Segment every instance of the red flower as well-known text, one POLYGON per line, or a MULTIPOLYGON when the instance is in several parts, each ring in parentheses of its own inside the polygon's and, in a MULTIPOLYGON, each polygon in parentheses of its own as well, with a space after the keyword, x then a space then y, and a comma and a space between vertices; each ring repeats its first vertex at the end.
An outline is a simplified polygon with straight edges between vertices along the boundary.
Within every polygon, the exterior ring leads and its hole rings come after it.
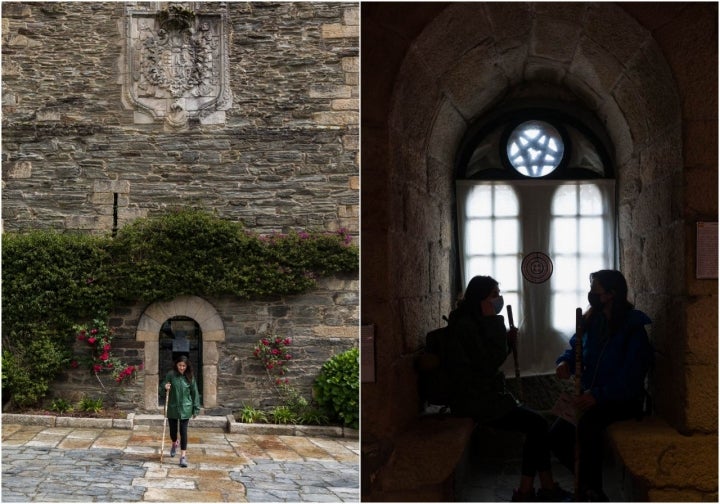
POLYGON ((286 338, 283 342, 286 346, 291 344, 291 340, 290 338, 286 338))
POLYGON ((79 363, 75 360, 72 360, 70 363, 71 368, 75 368, 79 367, 79 363))
POLYGON ((92 345, 96 343, 97 339, 95 337, 91 337, 87 339, 88 344, 92 345))
POLYGON ((94 335, 98 333, 98 329, 94 328, 91 330, 91 334, 94 335))
POLYGON ((102 370, 102 366, 98 364, 95 364, 93 367, 93 371, 96 373, 100 372, 102 370))
POLYGON ((100 359, 103 361, 107 361, 109 358, 109 354, 107 352, 103 352, 105 353, 101 354, 100 359))
POLYGON ((292 355, 290 354, 286 354, 285 357, 286 360, 290 360, 292 359, 292 355))
POLYGON ((105 352, 109 352, 111 348, 111 345, 109 344, 105 344, 103 348, 103 349, 105 352))

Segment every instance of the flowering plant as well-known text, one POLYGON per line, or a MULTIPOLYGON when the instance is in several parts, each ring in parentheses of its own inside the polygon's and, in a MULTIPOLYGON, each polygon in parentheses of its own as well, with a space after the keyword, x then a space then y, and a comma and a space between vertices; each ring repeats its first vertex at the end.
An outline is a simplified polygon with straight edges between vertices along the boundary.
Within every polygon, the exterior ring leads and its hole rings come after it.
MULTIPOLYGON (((97 318, 90 324, 75 326, 78 341, 83 341, 88 345, 89 355, 86 359, 91 370, 100 381, 98 374, 104 372, 109 372, 114 380, 119 384, 130 378, 135 378, 137 371, 141 370, 142 366, 127 365, 117 357, 111 354, 114 331, 102 320, 97 318)), ((76 359, 69 364, 74 368, 81 366, 76 359)))
POLYGON ((253 353, 254 357, 260 360, 269 376, 275 376, 275 385, 287 384, 290 380, 280 378, 286 374, 285 366, 293 357, 288 348, 293 343, 290 338, 273 337, 269 338, 263 338, 258 341, 253 353))

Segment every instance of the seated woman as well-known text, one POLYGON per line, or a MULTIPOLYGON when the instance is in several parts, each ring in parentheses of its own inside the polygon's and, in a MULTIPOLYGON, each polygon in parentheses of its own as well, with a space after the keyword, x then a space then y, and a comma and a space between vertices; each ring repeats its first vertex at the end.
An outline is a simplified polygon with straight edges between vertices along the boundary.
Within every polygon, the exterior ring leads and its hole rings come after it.
POLYGON ((450 405, 453 414, 471 417, 480 423, 499 429, 521 432, 526 435, 523 450, 520 485, 513 493, 512 501, 543 501, 554 502, 567 500, 571 495, 560 488, 554 480, 551 471, 551 456, 547 422, 539 413, 519 405, 512 395, 506 390, 504 375, 499 369, 510 353, 517 337, 517 329, 506 331, 503 317, 499 315, 504 303, 499 291, 498 282, 489 276, 477 276, 472 278, 457 309, 450 313, 448 354, 444 363, 453 383, 450 405), (540 487, 536 495, 533 481, 538 475, 540 487))

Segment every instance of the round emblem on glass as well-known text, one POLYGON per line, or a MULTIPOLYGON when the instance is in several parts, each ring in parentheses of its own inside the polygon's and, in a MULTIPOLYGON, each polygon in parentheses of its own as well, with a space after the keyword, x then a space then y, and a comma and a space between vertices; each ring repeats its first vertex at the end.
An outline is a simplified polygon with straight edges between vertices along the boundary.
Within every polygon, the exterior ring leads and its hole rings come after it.
POLYGON ((551 173, 559 166, 564 154, 564 143, 558 130, 547 122, 534 120, 522 123, 513 130, 508 139, 507 146, 507 154, 509 162, 517 172, 525 176, 536 178, 545 176, 551 173))

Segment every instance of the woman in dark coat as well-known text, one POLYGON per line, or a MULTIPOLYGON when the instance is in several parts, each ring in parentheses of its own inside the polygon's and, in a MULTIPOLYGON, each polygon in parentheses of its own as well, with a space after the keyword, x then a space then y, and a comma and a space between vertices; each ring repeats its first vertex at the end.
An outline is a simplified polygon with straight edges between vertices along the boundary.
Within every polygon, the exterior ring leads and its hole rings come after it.
POLYGON ((488 276, 476 276, 470 281, 460 304, 449 316, 449 332, 450 342, 446 368, 452 379, 453 392, 450 404, 452 413, 461 416, 469 416, 479 422, 499 429, 522 432, 526 435, 523 451, 520 486, 513 494, 512 501, 542 501, 555 502, 567 499, 571 495, 559 487, 552 478, 550 447, 548 435, 548 423, 539 413, 519 405, 512 395, 506 390, 504 374, 499 369, 507 358, 516 342, 517 329, 506 330, 503 317, 498 315, 504 306, 497 281, 488 276), (537 474, 541 488, 535 494, 534 481, 537 474))

